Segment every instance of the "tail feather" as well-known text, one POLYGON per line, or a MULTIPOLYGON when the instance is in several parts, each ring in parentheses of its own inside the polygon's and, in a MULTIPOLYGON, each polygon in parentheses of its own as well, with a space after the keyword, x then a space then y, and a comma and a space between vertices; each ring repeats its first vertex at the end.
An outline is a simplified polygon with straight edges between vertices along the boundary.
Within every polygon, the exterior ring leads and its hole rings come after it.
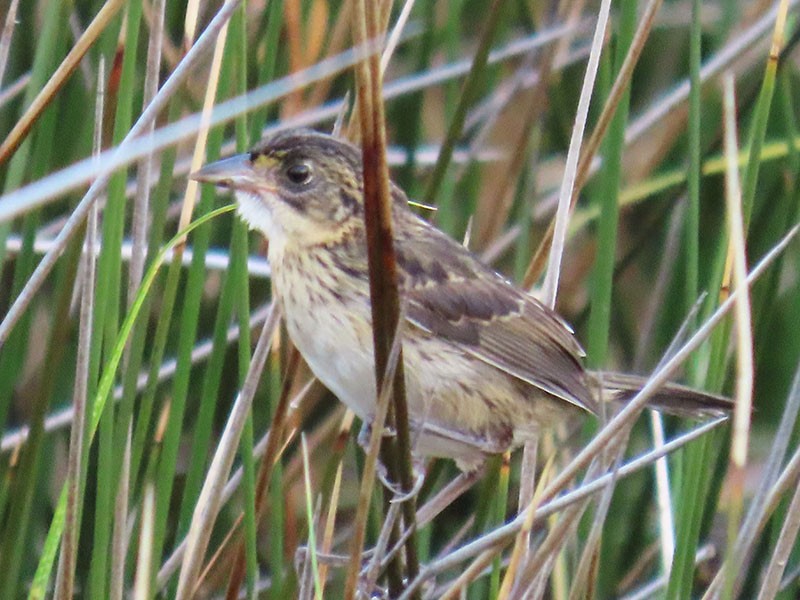
MULTIPOLYGON (((716 417, 728 415, 733 409, 733 402, 728 398, 670 382, 659 388, 649 399, 648 406, 656 410, 677 416, 694 418, 711 416, 716 417)), ((603 399, 608 401, 626 403, 632 399, 647 383, 648 379, 640 376, 610 372, 593 372, 593 378, 601 388, 603 399)))

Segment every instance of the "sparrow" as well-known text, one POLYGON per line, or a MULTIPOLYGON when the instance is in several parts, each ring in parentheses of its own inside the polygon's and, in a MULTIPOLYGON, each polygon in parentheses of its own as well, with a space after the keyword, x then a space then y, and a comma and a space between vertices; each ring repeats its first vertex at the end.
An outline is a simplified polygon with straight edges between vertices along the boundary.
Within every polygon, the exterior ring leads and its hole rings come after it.
MULTIPOLYGON (((402 314, 402 340, 409 416, 415 457, 451 457, 463 471, 475 469, 487 456, 514 449, 548 429, 581 413, 600 414, 604 403, 619 403, 631 398, 646 382, 640 377, 618 373, 588 371, 583 364, 584 353, 566 320, 485 264, 463 246, 412 211, 404 191, 391 184, 392 215, 402 314)), ((234 191, 240 217, 267 239, 275 300, 280 304, 289 336, 317 378, 368 425, 377 409, 363 194, 361 150, 340 138, 304 129, 292 129, 267 137, 251 151, 206 165, 190 177, 234 191)), ((717 415, 731 410, 729 399, 670 383, 653 396, 651 406, 685 416, 717 415)))

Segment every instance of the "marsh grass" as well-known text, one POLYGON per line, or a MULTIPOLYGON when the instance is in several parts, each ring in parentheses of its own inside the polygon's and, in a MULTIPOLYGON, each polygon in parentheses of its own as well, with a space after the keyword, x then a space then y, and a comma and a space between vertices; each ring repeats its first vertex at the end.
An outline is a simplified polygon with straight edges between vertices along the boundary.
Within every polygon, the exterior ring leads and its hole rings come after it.
MULTIPOLYGON (((800 244, 794 237, 800 217, 796 2, 529 2, 520 0, 376 3, 361 26, 357 0, 51 2, 5 2, 0 39, 0 263, 0 597, 341 597, 347 586, 388 589, 400 597, 537 598, 795 598, 800 592, 797 416, 800 403, 800 244), (390 171, 411 196, 437 207, 428 217, 514 280, 532 285, 573 324, 593 367, 652 373, 652 380, 622 414, 543 435, 535 447, 491 460, 480 473, 465 477, 448 461, 430 462, 412 513, 371 478, 378 445, 366 456, 355 440, 360 425, 313 378, 279 325, 262 262, 264 242, 219 206, 216 192, 187 183, 186 174, 208 160, 246 149, 275 127, 306 125, 329 131, 337 118, 373 141, 384 110, 390 171), (731 423, 639 418, 648 394, 669 377, 737 398, 731 423), (384 67, 382 112, 374 84, 366 96, 355 95, 354 65, 376 54, 384 67), (370 41, 351 51, 354 26, 398 39, 391 52, 370 41)), ((388 346, 387 381, 399 354, 388 346)))

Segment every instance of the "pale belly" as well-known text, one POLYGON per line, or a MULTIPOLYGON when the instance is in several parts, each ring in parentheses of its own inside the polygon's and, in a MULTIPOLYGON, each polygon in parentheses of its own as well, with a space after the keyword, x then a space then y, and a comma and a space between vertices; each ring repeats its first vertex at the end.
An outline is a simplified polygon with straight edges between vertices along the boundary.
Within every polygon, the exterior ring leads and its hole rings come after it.
POLYGON ((274 292, 281 305, 289 336, 317 378, 364 421, 374 416, 375 390, 375 379, 373 363, 372 334, 369 324, 368 306, 359 307, 358 299, 359 291, 334 284, 328 279, 310 277, 308 273, 320 271, 313 263, 315 257, 306 255, 291 262, 278 260, 272 255, 274 292))
MULTIPOLYGON (((499 378, 495 368, 468 355, 456 346, 436 338, 406 323, 403 332, 403 347, 408 405, 416 454, 454 458, 464 467, 481 462, 483 454, 500 452, 515 446, 536 435, 540 428, 549 426, 554 407, 551 399, 527 397, 505 377, 499 378)), ((364 289, 333 287, 327 282, 307 276, 293 279, 291 285, 285 279, 292 274, 273 268, 275 293, 281 304, 289 335, 317 378, 364 421, 371 422, 375 412, 376 393, 370 309, 363 299, 364 289)))
POLYGON ((372 345, 371 330, 359 327, 344 312, 322 307, 310 312, 293 310, 290 304, 284 304, 284 312, 290 337, 318 379, 363 420, 369 420, 373 417, 376 392, 372 345))

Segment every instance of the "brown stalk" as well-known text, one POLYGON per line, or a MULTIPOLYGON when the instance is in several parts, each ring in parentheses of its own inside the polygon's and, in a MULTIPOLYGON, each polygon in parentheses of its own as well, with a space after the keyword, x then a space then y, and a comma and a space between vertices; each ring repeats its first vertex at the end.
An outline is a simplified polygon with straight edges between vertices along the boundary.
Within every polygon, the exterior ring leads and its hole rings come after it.
MULTIPOLYGON (((400 308, 397 286, 397 268, 394 251, 391 214, 392 209, 386 150, 384 110, 382 100, 382 78, 379 55, 371 55, 356 67, 356 87, 362 146, 365 215, 377 391, 382 389, 399 320, 400 308)), ((411 467, 409 433, 402 351, 400 350, 388 401, 387 425, 396 431, 396 438, 383 438, 381 445, 381 458, 391 480, 401 483, 403 490, 410 491, 413 486, 411 467)), ((366 0, 361 0, 354 5, 353 33, 354 41, 358 46, 381 36, 379 7, 366 0)), ((416 504, 413 498, 402 503, 405 526, 412 531, 405 544, 406 581, 414 579, 418 570, 416 551, 415 520, 416 504)), ((354 597, 365 532, 363 527, 356 527, 351 549, 351 565, 346 582, 345 598, 354 597)), ((398 597, 403 588, 403 574, 401 556, 397 555, 388 565, 389 592, 392 597, 398 597)), ((362 484, 361 500, 371 493, 372 479, 366 476, 362 484)), ((368 503, 360 502, 356 522, 360 517, 365 524, 368 503)), ((399 528, 395 527, 388 545, 393 546, 399 535, 399 528)), ((383 423, 373 423, 373 434, 382 430, 383 423)))
MULTIPOLYGON (((509 159, 502 175, 488 185, 484 198, 501 199, 502 203, 499 207, 494 202, 484 208, 485 218, 480 217, 478 223, 477 246, 483 248, 500 235, 502 225, 506 220, 512 204, 511 196, 529 154, 527 150, 534 127, 540 120, 541 116, 546 109, 548 101, 547 93, 556 60, 563 46, 575 34, 571 34, 563 43, 550 44, 531 66, 537 68, 539 72, 538 81, 532 89, 520 92, 520 100, 527 108, 522 115, 513 117, 504 126, 502 135, 507 136, 509 131, 519 131, 510 146, 509 159)), ((576 25, 581 16, 580 10, 572 9, 567 19, 567 25, 576 25)), ((554 24, 555 19, 543 25, 547 27, 554 24)))
MULTIPOLYGON (((578 164, 575 184, 570 199, 570 213, 574 208, 580 192, 590 176, 590 166, 605 135, 622 97, 630 82, 631 77, 654 23, 657 12, 663 0, 651 0, 635 34, 619 72, 610 92, 601 114, 589 140, 582 150, 578 164)), ((555 226, 555 217, 551 222, 528 266, 522 284, 526 288, 530 288, 539 278, 547 261, 547 256, 552 243, 555 226)))
POLYGON ((7 11, 5 21, 0 38, 0 84, 2 84, 6 70, 7 60, 9 55, 12 38, 15 26, 17 22, 17 16, 19 0, 12 0, 7 11))
MULTIPOLYGON (((274 466, 282 457, 298 431, 296 424, 298 418, 294 407, 300 404, 305 405, 313 394, 316 387, 321 385, 315 378, 305 384, 302 390, 284 403, 288 409, 280 420, 279 426, 282 430, 283 434, 277 449, 270 448, 271 429, 268 430, 254 448, 253 458, 263 462, 267 453, 271 453, 268 457, 274 466)), ((240 509, 239 515, 230 527, 207 563, 201 581, 207 579, 214 570, 218 572, 222 569, 221 565, 225 560, 226 576, 229 576, 229 567, 236 555, 231 557, 230 553, 238 549, 234 546, 239 540, 240 529, 245 515, 240 509)), ((156 590, 162 590, 179 566, 186 548, 187 542, 185 538, 175 546, 172 553, 163 563, 158 572, 156 579, 156 590)), ((228 503, 241 481, 243 468, 240 466, 235 474, 228 480, 223 493, 224 501, 228 503)), ((279 403, 276 413, 282 410, 279 403)), ((273 424, 279 421, 273 416, 273 424)))
MULTIPOLYGON (((320 553, 325 554, 330 554, 333 543, 334 528, 339 504, 342 475, 342 467, 343 463, 340 459, 337 466, 332 490, 330 496, 329 507, 322 538, 320 553)), ((319 578, 321 586, 320 594, 324 596, 324 590, 327 578, 327 572, 329 567, 328 563, 323 561, 320 565, 319 570, 319 578)))
MULTIPOLYGON (((342 51, 345 47, 351 16, 353 0, 344 0, 340 7, 330 34, 327 49, 328 55, 333 55, 342 51)), ((332 81, 330 78, 321 81, 314 85, 308 95, 307 102, 307 106, 313 107, 322 105, 329 96, 332 81)))
MULTIPOLYGON (((98 212, 95 205, 90 213, 85 236, 86 249, 82 258, 83 278, 81 285, 81 298, 79 324, 79 338, 76 361, 76 374, 73 396, 74 409, 70 434, 68 461, 67 485, 66 520, 63 534, 56 586, 54 593, 56 599, 73 597, 79 530, 79 512, 78 508, 80 479, 82 469, 86 416, 86 408, 90 377, 89 356, 92 331, 92 316, 94 308, 96 277, 96 250, 98 233, 98 212)), ((101 56, 98 72, 97 92, 95 109, 94 152, 98 154, 101 148, 101 135, 104 106, 104 86, 105 62, 101 56)))
MULTIPOLYGON (((286 417, 289 407, 291 398, 290 393, 293 381, 297 372, 300 356, 298 352, 294 347, 289 356, 280 396, 273 417, 267 448, 261 463, 255 492, 256 496, 256 503, 255 510, 257 523, 264 509, 267 487, 272 475, 272 471, 284 436, 286 417)), ((225 598, 237 598, 245 576, 245 562, 244 541, 240 539, 225 598)), ((240 515, 232 531, 237 530, 243 515, 240 515)), ((203 572, 208 572, 214 561, 212 559, 203 572)))
POLYGON ((444 180, 445 172, 451 161, 455 145, 462 133, 468 110, 475 100, 482 77, 486 67, 491 43, 497 30, 502 17, 505 4, 502 0, 493 0, 491 4, 487 9, 486 21, 468 74, 464 81, 459 102, 456 106, 432 172, 428 180, 423 196, 423 203, 427 205, 433 205, 444 180))
MULTIPOLYGON (((382 387, 379 391, 376 406, 376 412, 372 420, 369 443, 365 458, 359 491, 356 516, 353 523, 354 531, 351 537, 356 540, 351 551, 351 558, 345 589, 353 589, 353 596, 356 591, 356 585, 360 572, 360 559, 372 497, 373 486, 377 469, 378 457, 384 436, 384 425, 391 405, 390 400, 393 390, 394 375, 400 355, 400 337, 395 335, 382 387)), ((388 533, 392 547, 397 547, 400 534, 395 512, 384 495, 384 521, 391 523, 388 533)), ((386 562, 392 569, 396 564, 392 559, 386 562)), ((390 558, 395 559, 397 553, 390 558)), ((372 552, 378 552, 376 547, 372 552)))
POLYGON ((123 4, 123 0, 111 0, 103 6, 87 29, 76 43, 20 119, 0 147, 0 164, 6 162, 26 137, 35 122, 69 78, 91 46, 98 38, 107 25, 123 4))

